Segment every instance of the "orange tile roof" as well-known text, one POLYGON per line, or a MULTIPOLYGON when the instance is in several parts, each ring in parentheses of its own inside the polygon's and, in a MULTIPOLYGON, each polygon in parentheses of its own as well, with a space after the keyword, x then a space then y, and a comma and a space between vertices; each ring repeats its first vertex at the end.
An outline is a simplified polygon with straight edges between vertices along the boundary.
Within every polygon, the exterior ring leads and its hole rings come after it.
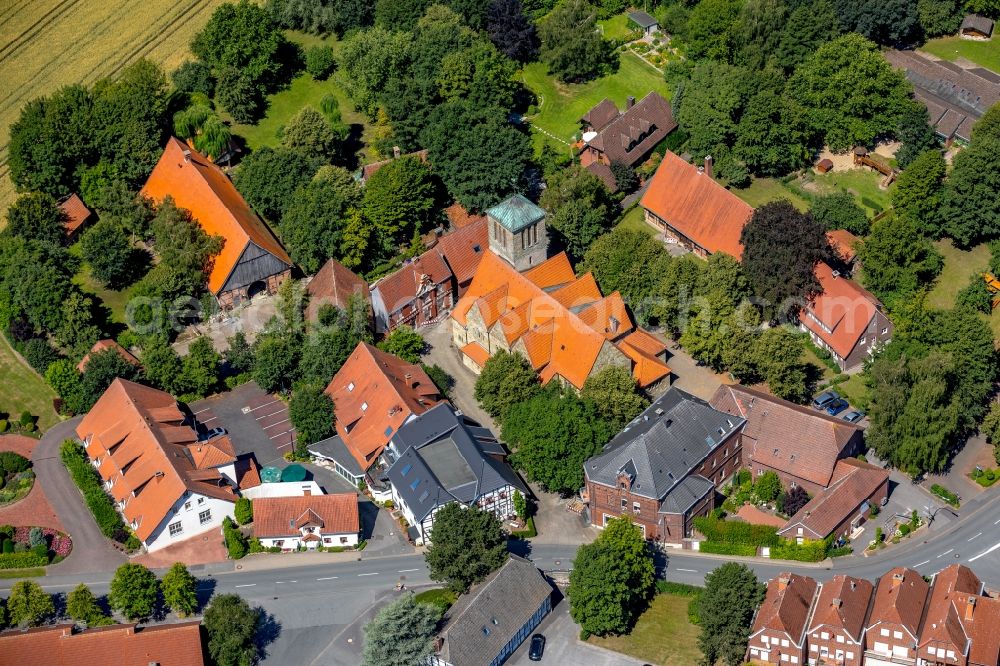
POLYGON ((917 571, 902 567, 896 567, 881 576, 878 582, 868 624, 869 629, 881 622, 885 622, 902 625, 916 638, 921 619, 927 600, 929 585, 917 571))
POLYGON ((208 469, 234 463, 237 458, 235 449, 228 435, 222 435, 207 442, 188 445, 188 450, 196 469, 208 469))
POLYGON ((4 664, 63 666, 145 666, 152 663, 161 666, 203 666, 205 661, 199 620, 187 622, 140 627, 134 624, 120 624, 77 631, 69 624, 0 632, 0 652, 4 664))
POLYGON ((823 262, 816 264, 815 274, 822 290, 806 308, 806 313, 800 317, 801 323, 825 342, 842 358, 847 358, 863 336, 881 304, 876 297, 852 280, 844 277, 834 276, 832 267, 823 262), (822 327, 814 318, 822 322, 822 327))
MULTIPOLYGON (((616 291, 578 313, 579 317, 592 328, 603 335, 606 339, 611 340, 619 338, 627 333, 631 335, 641 330, 634 327, 623 300, 619 292, 616 291)), ((664 351, 665 347, 661 345, 657 351, 649 352, 655 355, 664 351)))
POLYGON ((623 338, 622 341, 639 350, 653 356, 657 356, 665 352, 667 348, 665 344, 648 332, 641 328, 637 328, 623 338))
POLYGON ((638 384, 643 387, 648 386, 668 376, 671 372, 669 366, 654 355, 649 354, 625 341, 621 341, 618 346, 633 362, 633 376, 638 384))
POLYGON ((860 641, 870 601, 874 591, 874 586, 870 581, 839 574, 822 585, 808 633, 812 633, 822 626, 831 628, 835 631, 842 630, 856 642, 860 641))
POLYGON ((810 609, 817 590, 817 582, 809 577, 786 572, 769 581, 765 598, 756 616, 751 633, 756 634, 762 631, 785 633, 793 641, 799 643, 807 628, 807 623, 810 609))
POLYGON ((188 210, 207 234, 224 238, 225 242, 221 252, 215 257, 208 280, 208 286, 213 295, 220 292, 248 244, 252 242, 291 268, 292 262, 285 250, 262 221, 251 209, 223 171, 204 156, 195 151, 173 136, 168 141, 163 154, 140 193, 159 203, 170 195, 177 206, 188 210))
POLYGON ((93 215, 92 211, 88 208, 77 194, 73 193, 59 202, 59 207, 64 214, 64 225, 66 236, 73 236, 93 215))
POLYGON ((483 255, 489 246, 487 220, 484 215, 479 217, 468 225, 440 238, 435 249, 443 256, 459 284, 463 284, 472 279, 483 255))
POLYGON ((856 245, 859 240, 857 236, 846 230, 840 229, 825 232, 830 247, 839 258, 846 263, 850 263, 856 258, 856 245))
POLYGON ((369 288, 366 281, 332 257, 325 263, 308 284, 307 289, 309 300, 307 305, 306 316, 309 321, 313 321, 317 318, 319 309, 323 304, 330 304, 342 309, 346 309, 348 299, 355 294, 359 294, 366 302, 370 299, 369 288))
POLYGON ((486 216, 481 214, 475 214, 468 212, 460 203, 456 202, 445 209, 445 213, 452 227, 456 229, 460 229, 470 225, 480 220, 486 220, 486 216))
POLYGON ((258 538, 271 538, 296 536, 300 534, 300 528, 308 524, 320 527, 320 534, 352 534, 360 531, 358 500, 356 493, 338 493, 321 495, 260 498, 253 500, 253 524, 254 536, 258 538))
POLYGON ((711 253, 724 252, 740 260, 743 250, 740 240, 742 230, 753 214, 753 208, 717 182, 672 152, 667 151, 639 204, 651 212, 698 245, 711 253))
MULTIPOLYGON (((621 296, 603 299, 591 274, 575 279, 565 254, 557 255, 522 275, 492 252, 487 251, 468 290, 455 306, 450 316, 465 327, 469 311, 474 307, 489 328, 498 323, 512 349, 522 350, 545 384, 559 375, 579 390, 590 374, 604 345, 615 346, 613 335, 606 335, 611 311, 620 316, 619 334, 635 327, 623 304, 617 308, 621 296), (545 290, 557 285, 565 285, 561 289, 545 290)), ((634 375, 644 386, 669 374, 669 369, 658 359, 650 359, 631 347, 617 344, 619 352, 632 361, 634 375)))
POLYGON ((450 288, 452 273, 441 254, 434 248, 423 253, 395 272, 382 278, 372 285, 372 292, 377 291, 389 313, 396 312, 414 300, 419 290, 426 284, 445 284, 450 288))
POLYGON ((181 425, 184 417, 173 397, 162 391, 116 378, 75 429, 81 440, 87 442, 86 451, 91 460, 101 460, 98 470, 103 480, 113 482, 110 492, 115 501, 127 501, 122 511, 127 521, 137 523, 135 534, 144 542, 170 513, 172 506, 188 491, 228 501, 236 501, 232 489, 225 485, 217 471, 211 476, 195 475, 196 466, 189 456, 188 446, 196 442, 197 435, 192 428, 181 425))
POLYGON ((113 339, 103 339, 96 342, 85 356, 81 360, 76 367, 80 373, 84 372, 87 364, 92 354, 96 354, 111 349, 115 350, 124 360, 136 366, 141 366, 139 359, 125 349, 113 339))
POLYGON ((462 353, 471 358, 481 369, 489 358, 489 354, 480 344, 473 342, 466 345, 461 349, 462 353))
POLYGON ((375 461, 398 428, 412 415, 419 415, 443 401, 438 389, 419 364, 410 364, 367 343, 361 341, 351 354, 325 390, 335 403, 336 429, 344 443, 363 470, 367 470, 375 461))
POLYGON ((968 567, 954 564, 940 571, 934 578, 918 645, 918 653, 925 653, 924 647, 930 644, 940 648, 951 649, 960 654, 965 654, 970 646, 968 632, 975 619, 979 596, 983 589, 983 584, 968 567), (972 617, 966 618, 967 610, 972 610, 972 617), (968 608, 970 598, 972 599, 972 609, 968 608))

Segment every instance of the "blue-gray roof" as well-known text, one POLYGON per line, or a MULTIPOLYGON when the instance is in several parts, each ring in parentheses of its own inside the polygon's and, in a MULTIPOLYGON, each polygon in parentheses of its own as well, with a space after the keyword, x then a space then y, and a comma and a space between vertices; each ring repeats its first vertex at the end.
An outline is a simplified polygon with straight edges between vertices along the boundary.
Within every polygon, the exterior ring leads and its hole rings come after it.
POLYGON ((628 18, 637 25, 643 28, 647 28, 658 24, 656 19, 647 13, 642 11, 633 11, 628 14, 628 18))
POLYGON ((515 194, 498 204, 490 208, 486 212, 489 218, 497 221, 509 231, 516 232, 544 218, 545 211, 520 194, 515 194))
POLYGON ((467 424, 449 404, 442 403, 403 425, 392 439, 393 445, 401 454, 386 474, 389 481, 417 519, 422 520, 437 507, 456 500, 469 506, 481 496, 510 485, 527 495, 527 489, 507 463, 500 461, 489 455, 504 451, 487 430, 467 424))
POLYGON ((585 472, 588 479, 605 485, 616 486, 619 473, 626 473, 633 477, 632 492, 637 495, 659 500, 661 512, 682 513, 706 494, 712 487, 711 481, 693 473, 703 460, 745 423, 744 419, 713 409, 708 403, 676 388, 671 388, 631 422, 604 447, 604 451, 585 463, 585 472))

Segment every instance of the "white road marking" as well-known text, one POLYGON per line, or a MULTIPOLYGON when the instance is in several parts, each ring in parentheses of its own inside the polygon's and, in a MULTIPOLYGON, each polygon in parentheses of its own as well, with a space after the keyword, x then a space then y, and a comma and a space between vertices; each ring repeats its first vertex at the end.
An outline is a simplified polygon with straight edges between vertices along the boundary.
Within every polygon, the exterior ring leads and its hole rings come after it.
POLYGON ((995 521, 994 525, 1000 524, 1000 520, 996 521, 995 521))
POLYGON ((953 552, 954 548, 952 548, 937 556, 936 555, 936 559, 939 558, 940 558, 952 552, 953 552))
POLYGON ((192 413, 195 415, 197 415, 205 412, 210 410, 212 408, 210 407, 205 407, 205 408, 195 412, 192 413))
POLYGON ((284 425, 289 423, 290 419, 287 418, 283 420, 266 426, 262 426, 262 429, 266 431, 271 428, 284 425))
POLYGON ((294 427, 284 431, 273 435, 269 435, 269 439, 273 440, 282 436, 290 433, 294 431, 294 427))
POLYGON ((204 420, 199 420, 199 424, 205 425, 215 420, 217 420, 217 416, 212 416, 211 418, 204 420))
POLYGON ((274 415, 279 414, 286 409, 283 406, 282 408, 270 413, 255 417, 255 419, 259 421, 274 415))
POLYGON ((682 568, 678 568, 677 571, 687 572, 694 573, 699 573, 695 570, 688 569, 682 568))
POLYGON ((361 576, 369 576, 378 575, 378 573, 376 572, 374 573, 364 573, 358 574, 359 578, 361 576))
POLYGON ((929 560, 927 560, 920 563, 914 565, 914 567, 918 567, 929 563, 929 560))
POLYGON ((1000 542, 982 553, 969 559, 968 561, 971 562, 976 560, 999 549, 1000 549, 1000 542))
POLYGON ((315 580, 319 581, 335 579, 339 578, 336 576, 331 576, 329 577, 324 577, 318 578, 315 580))
POLYGON ((398 573, 403 573, 419 571, 419 569, 414 568, 416 569, 399 570, 398 573))
POLYGON ((984 533, 980 532, 975 535, 967 540, 969 542, 970 542, 977 538, 983 534, 984 533))
POLYGON ((257 407, 251 408, 247 407, 247 412, 245 413, 249 413, 270 405, 272 405, 280 401, 276 399, 264 404, 257 407))
POLYGON ((236 588, 251 587, 257 585, 255 584, 243 584, 234 586, 236 588))
POLYGON ((288 581, 275 581, 275 584, 298 583, 297 582, 296 580, 292 580, 288 581))

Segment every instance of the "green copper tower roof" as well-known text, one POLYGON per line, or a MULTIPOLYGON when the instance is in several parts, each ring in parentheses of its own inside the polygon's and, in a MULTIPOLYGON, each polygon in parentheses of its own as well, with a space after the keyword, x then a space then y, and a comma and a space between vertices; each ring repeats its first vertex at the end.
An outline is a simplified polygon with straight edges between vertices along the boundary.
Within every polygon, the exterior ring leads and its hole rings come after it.
POLYGON ((516 233, 526 227, 539 221, 544 218, 545 212, 525 197, 519 194, 515 194, 486 211, 487 215, 498 222, 509 231, 516 233))

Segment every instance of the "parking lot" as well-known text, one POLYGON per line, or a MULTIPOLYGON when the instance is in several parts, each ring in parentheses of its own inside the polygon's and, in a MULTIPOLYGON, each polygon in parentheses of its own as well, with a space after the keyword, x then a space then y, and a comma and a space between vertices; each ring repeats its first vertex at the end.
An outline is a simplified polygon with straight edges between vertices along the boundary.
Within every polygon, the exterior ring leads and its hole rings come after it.
POLYGON ((261 390, 254 382, 239 386, 230 392, 193 403, 189 405, 198 423, 206 429, 221 427, 228 431, 239 454, 253 453, 261 466, 284 466, 284 454, 292 450, 295 440, 295 431, 289 419, 287 404, 276 397, 261 390))

